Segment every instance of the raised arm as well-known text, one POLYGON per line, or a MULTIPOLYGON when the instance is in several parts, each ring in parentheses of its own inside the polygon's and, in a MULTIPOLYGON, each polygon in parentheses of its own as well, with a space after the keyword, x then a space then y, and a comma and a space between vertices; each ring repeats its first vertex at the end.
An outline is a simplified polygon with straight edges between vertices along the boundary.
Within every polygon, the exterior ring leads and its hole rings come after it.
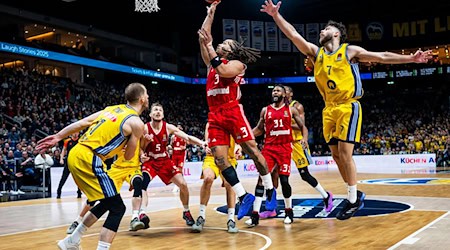
POLYGON ((432 50, 422 51, 418 50, 412 55, 404 55, 396 53, 388 52, 372 52, 365 49, 359 46, 353 45, 348 45, 348 55, 350 60, 354 58, 361 62, 374 62, 386 64, 393 64, 416 63, 425 63, 433 57, 432 50))
POLYGON ((78 132, 90 126, 101 113, 103 111, 99 111, 95 113, 67 126, 60 131, 56 134, 48 136, 38 142, 38 144, 36 147, 37 151, 42 149, 51 147, 61 140, 67 137, 71 134, 77 132, 78 132))
POLYGON ((255 137, 262 135, 264 133, 265 129, 264 130, 265 121, 266 107, 265 107, 261 110, 260 114, 260 118, 256 126, 256 127, 253 128, 253 133, 255 137))
POLYGON ((264 12, 273 17, 275 22, 280 29, 293 43, 304 55, 309 56, 315 57, 318 50, 318 46, 305 40, 297 31, 294 26, 287 22, 279 12, 279 9, 281 5, 281 0, 275 5, 271 0, 267 0, 261 7, 260 12, 264 12))
POLYGON ((173 134, 181 138, 187 142, 189 144, 194 144, 202 146, 206 146, 206 142, 198 138, 187 134, 176 127, 175 125, 167 123, 167 129, 169 134, 173 134))
MULTIPOLYGON (((211 34, 211 29, 217 4, 219 4, 219 2, 214 2, 209 6, 207 8, 207 14, 201 27, 198 33, 199 34, 199 38, 200 50, 202 58, 205 64, 205 65, 209 66, 211 58, 209 57, 208 52, 207 45, 209 41, 207 41, 205 36, 204 35, 200 33, 202 31, 207 34, 211 34)), ((212 40, 211 38, 211 42, 212 44, 212 40)))

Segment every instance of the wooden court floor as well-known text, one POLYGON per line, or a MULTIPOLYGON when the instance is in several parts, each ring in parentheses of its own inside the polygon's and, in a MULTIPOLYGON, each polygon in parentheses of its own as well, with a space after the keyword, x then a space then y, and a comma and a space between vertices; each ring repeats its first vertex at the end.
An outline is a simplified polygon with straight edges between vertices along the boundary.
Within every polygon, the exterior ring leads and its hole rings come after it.
MULTIPOLYGON (((147 210, 151 220, 151 229, 134 232, 128 232, 131 210, 131 193, 122 193, 127 210, 111 249, 227 249, 416 249, 450 249, 450 183, 445 181, 438 185, 386 185, 358 184, 358 188, 364 191, 367 195, 366 199, 392 201, 410 204, 412 209, 402 212, 373 216, 358 216, 345 221, 340 221, 333 218, 295 219, 292 225, 284 225, 282 218, 262 220, 256 228, 247 228, 244 222, 247 217, 237 222, 240 232, 236 234, 226 233, 226 216, 215 211, 216 207, 225 205, 224 191, 216 181, 213 187, 212 196, 208 207, 205 230, 201 233, 192 233, 181 218, 182 210, 178 195, 171 192, 173 186, 149 188, 150 202, 147 210)), ((49 198, 45 199, 0 203, 0 249, 57 249, 56 242, 66 236, 65 232, 68 226, 76 217, 84 203, 84 199, 64 198, 59 200, 49 198)), ((312 172, 324 188, 333 192, 336 198, 345 198, 346 188, 337 172, 312 172)), ((320 198, 319 194, 296 174, 290 178, 294 198, 320 198)), ((450 174, 421 175, 371 174, 358 174, 358 180, 385 178, 450 178, 450 174)), ((86 233, 82 240, 82 249, 96 249, 99 233, 104 216, 86 233)), ((190 208, 195 219, 198 215, 200 182, 190 185, 190 208)), ((247 189, 253 193, 255 180, 246 179, 242 182, 247 189)), ((277 199, 282 200, 281 189, 277 199)))

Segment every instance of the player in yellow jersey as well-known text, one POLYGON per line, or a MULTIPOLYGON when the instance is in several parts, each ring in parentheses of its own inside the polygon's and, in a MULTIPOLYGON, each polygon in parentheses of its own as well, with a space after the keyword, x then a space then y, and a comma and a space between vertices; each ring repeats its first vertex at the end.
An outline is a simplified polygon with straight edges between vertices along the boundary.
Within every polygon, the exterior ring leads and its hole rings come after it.
MULTIPOLYGON (((200 194, 200 204, 199 215, 194 225, 192 225, 193 232, 202 232, 206 219, 206 207, 209 201, 211 193, 211 188, 214 181, 219 175, 222 179, 223 185, 226 190, 228 213, 228 217, 227 224, 228 232, 232 233, 236 233, 239 231, 236 225, 235 220, 235 215, 236 195, 231 186, 223 177, 219 168, 215 163, 214 158, 209 148, 207 148, 207 154, 203 162, 202 169, 202 175, 203 183, 201 187, 200 194)), ((230 145, 228 151, 228 160, 233 167, 237 168, 237 162, 235 154, 236 149, 234 140, 232 136, 230 136, 230 145)), ((208 139, 208 129, 209 123, 207 123, 205 130, 205 141, 209 140, 208 139)))
POLYGON ((58 248, 63 249, 79 249, 82 235, 102 216, 108 211, 108 215, 100 233, 98 249, 109 249, 114 238, 126 209, 120 194, 120 190, 115 181, 108 175, 104 161, 114 156, 123 150, 124 158, 129 161, 134 157, 144 131, 144 124, 139 116, 149 105, 147 90, 144 85, 137 83, 130 83, 125 90, 125 98, 128 104, 110 106, 67 126, 57 133, 40 140, 36 148, 39 150, 51 147, 61 140, 73 133, 87 128, 87 130, 72 149, 68 159, 68 166, 77 185, 86 196, 89 202, 99 201, 84 217, 82 221, 71 235, 58 242, 58 248))
POLYGON ((360 143, 362 113, 361 106, 357 100, 363 96, 362 84, 359 73, 358 64, 351 62, 367 62, 389 64, 418 63, 425 63, 432 58, 432 50, 423 51, 419 50, 411 55, 404 55, 388 52, 374 52, 368 51, 361 47, 344 43, 346 39, 346 29, 344 25, 330 20, 320 33, 319 43, 321 47, 305 40, 290 23, 285 20, 279 12, 281 1, 275 4, 271 0, 267 0, 262 6, 260 11, 272 16, 275 22, 282 32, 290 39, 300 52, 314 60, 314 74, 316 85, 323 98, 325 105, 322 115, 323 123, 323 135, 330 148, 333 158, 337 164, 341 175, 348 188, 347 198, 342 209, 337 213, 336 218, 342 220, 349 219, 360 209, 364 206, 365 194, 357 189, 357 173, 355 164, 352 157, 355 143, 360 143))
MULTIPOLYGON (((109 177, 113 180, 118 191, 120 190, 124 182, 127 182, 130 186, 130 190, 133 190, 132 205, 132 217, 129 230, 132 231, 148 228, 150 220, 146 214, 141 210, 142 198, 142 188, 143 178, 141 170, 141 165, 139 155, 140 147, 136 148, 135 156, 130 160, 125 160, 123 152, 125 151, 120 152, 117 158, 107 172, 109 177)), ((67 230, 67 234, 71 234, 81 222, 86 213, 95 205, 95 201, 90 203, 89 200, 83 208, 77 219, 70 226, 67 230)))

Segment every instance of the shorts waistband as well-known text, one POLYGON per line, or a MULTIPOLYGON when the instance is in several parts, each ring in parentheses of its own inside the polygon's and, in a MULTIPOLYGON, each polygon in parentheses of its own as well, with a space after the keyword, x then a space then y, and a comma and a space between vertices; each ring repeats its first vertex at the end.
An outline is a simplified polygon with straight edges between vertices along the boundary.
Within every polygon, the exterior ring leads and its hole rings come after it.
POLYGON ((329 101, 325 101, 325 105, 328 106, 335 106, 343 104, 350 104, 354 102, 358 102, 358 100, 354 99, 349 99, 351 100, 339 101, 333 101, 335 102, 329 101))

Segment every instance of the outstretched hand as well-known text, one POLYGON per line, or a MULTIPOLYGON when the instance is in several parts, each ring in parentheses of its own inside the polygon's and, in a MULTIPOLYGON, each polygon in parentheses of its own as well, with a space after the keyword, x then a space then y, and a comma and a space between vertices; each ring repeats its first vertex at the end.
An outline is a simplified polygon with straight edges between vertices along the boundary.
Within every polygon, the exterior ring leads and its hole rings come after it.
POLYGON ((414 57, 414 62, 417 63, 425 63, 429 61, 433 56, 432 50, 423 51, 419 50, 415 52, 414 57))
POLYGON ((199 40, 201 42, 205 45, 213 44, 212 43, 212 38, 211 34, 210 34, 204 29, 202 28, 198 30, 199 40))
POLYGON ((54 135, 46 136, 45 138, 38 141, 36 148, 39 151, 43 149, 47 149, 53 146, 60 141, 60 140, 55 133, 54 135))
POLYGON ((260 11, 263 12, 264 12, 273 17, 273 16, 277 14, 281 5, 281 1, 278 1, 276 5, 271 1, 273 0, 266 0, 262 6, 261 7, 260 11))
POLYGON ((217 5, 221 2, 219 1, 216 1, 212 2, 210 6, 207 6, 207 14, 210 15, 214 15, 217 5))

